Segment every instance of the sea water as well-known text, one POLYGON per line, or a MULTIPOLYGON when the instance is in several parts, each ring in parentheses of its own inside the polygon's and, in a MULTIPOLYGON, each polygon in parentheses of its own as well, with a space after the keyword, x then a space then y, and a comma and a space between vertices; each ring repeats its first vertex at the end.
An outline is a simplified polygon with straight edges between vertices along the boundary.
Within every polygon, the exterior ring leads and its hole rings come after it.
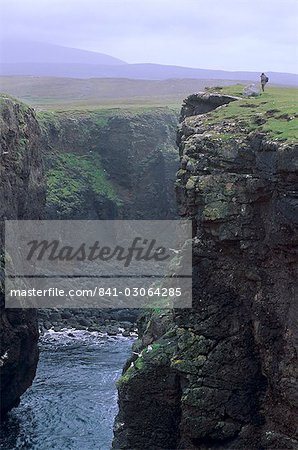
POLYGON ((19 407, 13 409, 6 420, 1 426, 1 450, 80 450, 107 450, 111 448, 113 432, 113 424, 117 411, 117 393, 115 383, 121 374, 123 365, 129 354, 133 342, 133 338, 103 336, 96 332, 67 330, 57 333, 50 331, 43 336, 40 341, 40 359, 35 380, 33 384, 22 397, 19 407))

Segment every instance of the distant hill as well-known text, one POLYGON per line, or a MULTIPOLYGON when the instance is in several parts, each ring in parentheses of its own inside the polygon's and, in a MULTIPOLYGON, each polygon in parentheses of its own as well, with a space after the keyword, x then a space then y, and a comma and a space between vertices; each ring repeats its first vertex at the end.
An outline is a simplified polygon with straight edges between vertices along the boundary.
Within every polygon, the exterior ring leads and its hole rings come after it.
POLYGON ((22 67, 26 70, 30 70, 30 66, 32 71, 36 70, 36 67, 40 65, 57 65, 57 67, 62 67, 70 64, 85 65, 83 64, 100 65, 107 65, 111 66, 127 64, 121 60, 105 54, 72 48, 60 46, 52 44, 33 42, 24 42, 0 41, 0 56, 1 66, 5 67, 10 71, 14 67, 18 70, 22 71, 22 67))
MULTIPOLYGON (((129 64, 108 55, 49 44, 33 43, 25 43, 19 44, 2 42, 0 58, 0 75, 14 75, 47 76, 79 78, 124 78, 146 80, 189 79, 198 79, 245 80, 259 82, 259 72, 213 70, 154 64, 129 64)), ((298 82, 298 75, 289 73, 267 72, 270 83, 297 86, 298 82)), ((262 66, 259 71, 265 70, 262 66)))

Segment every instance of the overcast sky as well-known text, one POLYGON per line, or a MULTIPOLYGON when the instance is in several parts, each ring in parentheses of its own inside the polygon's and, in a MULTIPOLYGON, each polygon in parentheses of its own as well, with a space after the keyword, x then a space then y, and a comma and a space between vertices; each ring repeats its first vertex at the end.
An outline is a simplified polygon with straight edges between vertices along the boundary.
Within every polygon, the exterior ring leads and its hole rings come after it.
POLYGON ((297 35, 298 5, 297 0, 0 0, 1 38, 13 38, 53 43, 106 53, 131 63, 146 62, 180 65, 192 67, 231 70, 298 72, 297 63, 297 35))

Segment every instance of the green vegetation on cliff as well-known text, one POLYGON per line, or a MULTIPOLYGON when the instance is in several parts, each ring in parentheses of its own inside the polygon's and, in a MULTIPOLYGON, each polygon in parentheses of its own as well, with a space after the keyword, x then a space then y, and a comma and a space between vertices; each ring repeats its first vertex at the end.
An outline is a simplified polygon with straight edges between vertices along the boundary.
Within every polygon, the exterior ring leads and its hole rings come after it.
POLYGON ((75 155, 69 152, 57 155, 54 167, 50 168, 47 174, 48 194, 48 203, 49 207, 54 206, 57 210, 58 215, 62 218, 67 216, 83 207, 86 197, 92 195, 107 199, 115 203, 120 206, 121 202, 118 198, 113 186, 102 166, 97 158, 75 155))

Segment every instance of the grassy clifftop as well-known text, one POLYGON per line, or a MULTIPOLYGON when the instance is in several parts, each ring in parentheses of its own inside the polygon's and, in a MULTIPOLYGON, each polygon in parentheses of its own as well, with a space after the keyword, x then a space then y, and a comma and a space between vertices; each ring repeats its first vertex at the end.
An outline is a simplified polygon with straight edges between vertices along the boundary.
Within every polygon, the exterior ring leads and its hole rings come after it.
MULTIPOLYGON (((268 133, 269 138, 280 141, 294 141, 298 140, 298 115, 297 111, 298 99, 298 89, 292 88, 288 88, 268 87, 264 93, 258 97, 252 97, 246 98, 242 95, 244 86, 238 85, 227 87, 213 89, 218 92, 241 97, 241 100, 229 104, 214 111, 208 115, 208 122, 211 125, 225 125, 231 124, 235 119, 238 123, 238 128, 234 128, 234 132, 238 132, 245 131, 249 132, 257 129, 268 133)), ((227 138, 229 132, 233 133, 233 128, 227 131, 227 138)))

